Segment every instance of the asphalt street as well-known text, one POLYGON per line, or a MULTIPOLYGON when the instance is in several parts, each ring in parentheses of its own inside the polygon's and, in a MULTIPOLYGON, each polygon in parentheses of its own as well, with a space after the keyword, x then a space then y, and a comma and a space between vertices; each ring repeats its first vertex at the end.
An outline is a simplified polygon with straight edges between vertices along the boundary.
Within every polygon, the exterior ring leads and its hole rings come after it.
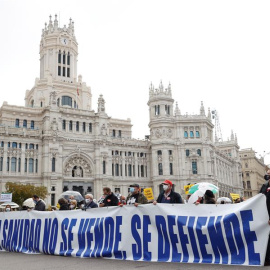
MULTIPOLYGON (((99 259, 91 258, 84 258, 86 259, 79 258, 56 256, 39 254, 37 255, 31 255, 19 253, 4 252, 0 252, 0 270, 26 270, 59 269, 72 270, 83 269, 96 270, 94 269, 115 270, 140 269, 147 270, 168 270, 172 269, 189 270, 201 270, 233 269, 237 269, 241 270, 247 269, 251 270, 254 269, 258 270, 258 267, 248 266, 239 266, 217 265, 195 264, 164 263, 152 262, 124 261, 118 260, 114 260, 98 258, 99 259)), ((270 269, 270 267, 266 267, 266 269, 270 269)))

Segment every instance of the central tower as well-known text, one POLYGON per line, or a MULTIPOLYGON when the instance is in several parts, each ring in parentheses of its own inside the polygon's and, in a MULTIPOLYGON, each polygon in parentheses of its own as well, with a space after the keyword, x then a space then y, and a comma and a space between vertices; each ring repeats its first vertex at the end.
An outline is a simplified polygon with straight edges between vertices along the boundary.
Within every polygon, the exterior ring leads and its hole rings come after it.
POLYGON ((74 33, 74 23, 71 19, 67 28, 65 24, 62 29, 58 24, 57 16, 56 14, 53 22, 50 15, 49 24, 45 23, 45 27, 42 31, 42 35, 40 45, 40 79, 46 78, 46 73, 49 72, 54 80, 59 80, 67 82, 75 82, 77 77, 77 67, 78 45, 74 33))

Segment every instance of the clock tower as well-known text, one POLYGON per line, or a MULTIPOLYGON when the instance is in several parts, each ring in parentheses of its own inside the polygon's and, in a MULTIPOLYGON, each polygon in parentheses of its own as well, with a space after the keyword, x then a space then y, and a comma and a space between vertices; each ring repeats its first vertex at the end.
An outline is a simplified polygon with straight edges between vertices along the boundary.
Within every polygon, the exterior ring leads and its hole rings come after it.
POLYGON ((74 33, 74 23, 71 19, 67 28, 65 24, 62 28, 58 25, 57 14, 53 22, 50 15, 49 24, 45 23, 45 27, 42 31, 42 35, 40 45, 40 79, 45 78, 49 73, 54 80, 59 80, 67 82, 75 82, 77 77, 77 67, 78 45, 74 33))

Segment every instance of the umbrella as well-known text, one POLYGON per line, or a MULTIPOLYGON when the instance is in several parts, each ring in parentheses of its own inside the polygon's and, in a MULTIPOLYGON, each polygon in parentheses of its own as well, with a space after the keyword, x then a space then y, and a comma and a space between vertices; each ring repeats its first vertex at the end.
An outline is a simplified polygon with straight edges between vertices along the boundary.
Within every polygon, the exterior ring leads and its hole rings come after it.
POLYGON ((203 192, 204 194, 206 190, 211 190, 214 194, 218 192, 219 188, 216 186, 210 183, 204 182, 200 182, 202 183, 198 183, 194 185, 189 189, 189 193, 192 194, 196 191, 199 190, 203 192))
POLYGON ((217 203, 220 204, 223 200, 226 204, 231 203, 232 203, 231 199, 227 197, 221 197, 217 199, 217 203))
POLYGON ((11 208, 15 209, 13 208, 19 208, 19 205, 13 202, 6 202, 2 204, 1 203, 0 208, 4 209, 2 208, 5 208, 8 204, 9 206, 10 204, 11 208))
POLYGON ((199 197, 203 197, 204 196, 204 192, 200 190, 198 190, 194 192, 190 197, 188 201, 188 204, 193 204, 197 201, 199 197))
POLYGON ((35 206, 35 204, 32 198, 29 198, 25 200, 22 205, 27 207, 30 208, 34 208, 35 206))
POLYGON ((66 199, 68 199, 66 200, 70 199, 70 196, 74 196, 74 199, 78 202, 80 202, 84 200, 83 196, 78 192, 76 191, 66 191, 64 192, 59 196, 66 199))

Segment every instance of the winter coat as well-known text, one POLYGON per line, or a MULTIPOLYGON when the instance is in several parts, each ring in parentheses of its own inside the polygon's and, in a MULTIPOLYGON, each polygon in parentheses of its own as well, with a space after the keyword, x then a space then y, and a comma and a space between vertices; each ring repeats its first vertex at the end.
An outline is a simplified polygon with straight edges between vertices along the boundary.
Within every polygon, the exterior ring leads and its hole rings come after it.
MULTIPOLYGON (((135 203, 142 204, 147 204, 148 202, 148 201, 144 194, 140 192, 138 194, 137 202, 135 203)), ((135 196, 131 193, 130 192, 126 199, 126 202, 128 202, 130 198, 134 197, 135 196)))
MULTIPOLYGON (((173 204, 179 204, 183 203, 182 199, 180 194, 171 190, 169 197, 170 197, 170 202, 168 203, 173 204)), ((164 192, 160 193, 160 194, 157 200, 158 203, 161 203, 163 197, 165 192, 164 192)))
POLYGON ((39 200, 36 204, 34 210, 39 211, 45 211, 45 207, 46 209, 44 202, 41 200, 39 200))

